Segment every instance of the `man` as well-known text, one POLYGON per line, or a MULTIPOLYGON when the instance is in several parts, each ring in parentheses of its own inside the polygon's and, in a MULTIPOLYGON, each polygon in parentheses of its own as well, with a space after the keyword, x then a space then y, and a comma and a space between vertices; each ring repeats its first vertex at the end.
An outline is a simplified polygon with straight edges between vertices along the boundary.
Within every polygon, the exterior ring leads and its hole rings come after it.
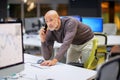
POLYGON ((46 33, 43 27, 42 29, 41 27, 40 32, 41 45, 42 54, 45 60, 41 65, 47 66, 51 66, 56 64, 59 60, 60 61, 66 52, 67 50, 67 58, 66 63, 73 62, 77 62, 80 57, 80 54, 82 54, 82 62, 84 62, 89 55, 90 51, 91 51, 92 45, 91 46, 92 41, 91 41, 94 36, 94 34, 91 30, 87 25, 83 24, 79 21, 73 18, 69 17, 63 18, 61 20, 58 14, 55 10, 51 10, 47 12, 44 17, 46 23, 48 27, 46 33), (53 49, 54 41, 58 41, 56 42, 62 43, 62 44, 58 51, 52 60, 49 59, 51 58, 53 49))

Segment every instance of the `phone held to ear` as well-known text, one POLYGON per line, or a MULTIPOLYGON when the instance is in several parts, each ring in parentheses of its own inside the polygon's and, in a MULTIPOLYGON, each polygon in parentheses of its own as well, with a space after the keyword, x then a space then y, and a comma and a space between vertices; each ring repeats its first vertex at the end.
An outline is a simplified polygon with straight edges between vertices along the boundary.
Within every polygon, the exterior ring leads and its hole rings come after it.
POLYGON ((44 19, 44 26, 45 28, 44 29, 46 34, 47 29, 47 25, 45 21, 45 17, 44 19))
POLYGON ((45 23, 44 27, 46 27, 44 29, 46 34, 47 28, 47 24, 45 23))

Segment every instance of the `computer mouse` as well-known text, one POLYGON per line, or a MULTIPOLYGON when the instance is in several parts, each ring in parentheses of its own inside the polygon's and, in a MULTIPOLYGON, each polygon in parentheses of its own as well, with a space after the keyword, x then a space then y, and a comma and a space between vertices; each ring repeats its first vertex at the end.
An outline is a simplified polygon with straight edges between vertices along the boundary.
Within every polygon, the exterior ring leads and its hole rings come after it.
POLYGON ((40 64, 45 61, 43 59, 39 59, 37 62, 37 64, 40 64))

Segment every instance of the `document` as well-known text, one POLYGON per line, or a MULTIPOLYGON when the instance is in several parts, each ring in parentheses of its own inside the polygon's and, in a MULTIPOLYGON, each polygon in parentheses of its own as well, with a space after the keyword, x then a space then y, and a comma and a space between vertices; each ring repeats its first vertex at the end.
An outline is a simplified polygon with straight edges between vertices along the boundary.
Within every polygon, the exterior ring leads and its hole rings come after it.
POLYGON ((34 63, 30 65, 41 69, 47 69, 51 67, 49 66, 42 66, 39 64, 34 63))

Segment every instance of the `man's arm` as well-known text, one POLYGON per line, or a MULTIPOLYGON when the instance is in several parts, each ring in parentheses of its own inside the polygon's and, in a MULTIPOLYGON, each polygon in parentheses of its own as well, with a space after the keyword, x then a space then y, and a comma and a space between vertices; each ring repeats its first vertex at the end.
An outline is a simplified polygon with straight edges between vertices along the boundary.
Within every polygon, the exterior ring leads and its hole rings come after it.
POLYGON ((76 20, 72 19, 65 24, 65 28, 66 32, 65 37, 63 41, 63 43, 60 48, 58 52, 55 57, 55 59, 59 60, 58 61, 63 57, 67 50, 70 46, 70 45, 72 42, 74 38, 77 31, 78 22, 76 20))
POLYGON ((45 60, 51 59, 50 58, 52 54, 54 41, 50 43, 48 42, 47 42, 46 38, 49 37, 47 31, 45 34, 44 29, 45 28, 41 28, 40 31, 39 35, 40 33, 41 46, 41 52, 45 60))

